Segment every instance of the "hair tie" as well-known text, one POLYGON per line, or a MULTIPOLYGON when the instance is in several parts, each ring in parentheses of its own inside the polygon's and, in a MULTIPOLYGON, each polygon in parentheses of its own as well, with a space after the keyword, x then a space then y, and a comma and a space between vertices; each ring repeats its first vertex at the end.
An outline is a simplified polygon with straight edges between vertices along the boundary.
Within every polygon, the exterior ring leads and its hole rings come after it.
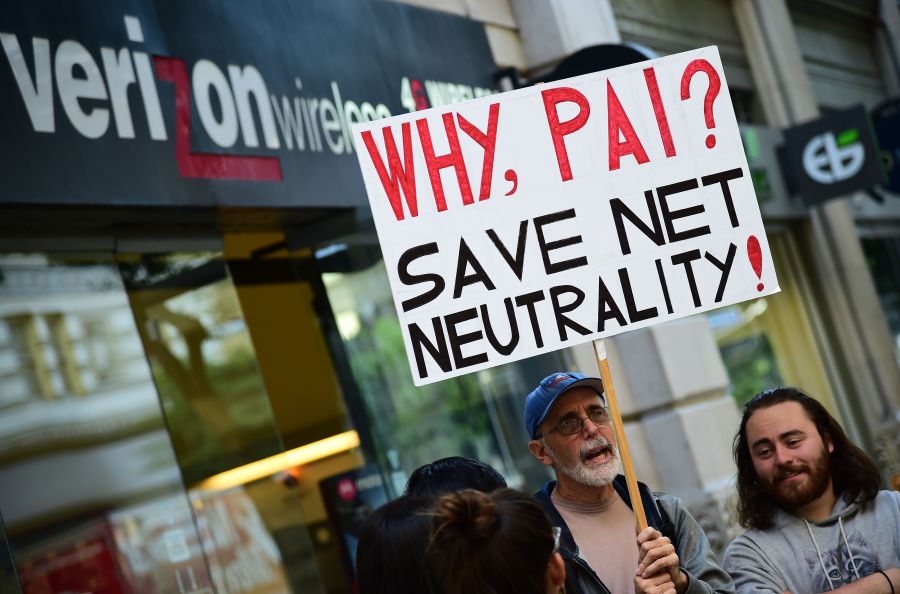
POLYGON ((895 590, 892 582, 890 578, 884 571, 880 570, 876 570, 876 572, 882 575, 887 581, 891 590, 891 594, 895 594, 895 590))

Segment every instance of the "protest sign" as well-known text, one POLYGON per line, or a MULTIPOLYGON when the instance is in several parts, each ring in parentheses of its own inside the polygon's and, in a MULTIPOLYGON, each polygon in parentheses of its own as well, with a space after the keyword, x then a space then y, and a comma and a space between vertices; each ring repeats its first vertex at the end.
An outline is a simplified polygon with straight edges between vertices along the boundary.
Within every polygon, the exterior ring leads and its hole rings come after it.
POLYGON ((453 105, 356 125, 353 134, 415 382, 421 385, 776 292, 778 284, 717 48, 707 48, 453 105))

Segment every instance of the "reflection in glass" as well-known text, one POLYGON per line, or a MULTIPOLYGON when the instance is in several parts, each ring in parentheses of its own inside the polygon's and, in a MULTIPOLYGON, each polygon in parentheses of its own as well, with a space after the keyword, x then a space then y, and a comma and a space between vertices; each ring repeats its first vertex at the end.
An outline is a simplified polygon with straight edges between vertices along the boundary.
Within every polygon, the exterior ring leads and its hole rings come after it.
POLYGON ((131 258, 123 266, 131 293, 127 294, 113 258, 64 258, 42 254, 0 255, 0 514, 5 521, 14 562, 1 585, 17 577, 25 594, 77 592, 148 594, 232 594, 347 593, 347 586, 339 566, 322 580, 320 551, 334 548, 311 538, 299 495, 316 488, 321 474, 330 475, 355 462, 351 456, 332 457, 225 489, 183 489, 182 475, 199 479, 282 450, 235 292, 219 257, 202 254, 131 258))
POLYGON ((0 255, 0 503, 23 592, 206 592, 212 587, 203 558, 193 559, 192 580, 182 580, 185 561, 174 546, 141 559, 129 554, 129 543, 135 536, 135 524, 121 521, 128 509, 162 499, 169 503, 155 515, 160 527, 182 525, 184 542, 197 539, 158 401, 126 297, 114 262, 101 259, 60 259, 41 254, 0 255))
MULTIPOLYGON (((330 581, 314 549, 296 480, 283 481, 294 470, 302 480, 312 474, 313 459, 304 459, 302 472, 292 468, 291 452, 285 453, 236 289, 221 253, 175 253, 158 255, 120 256, 119 264, 141 338, 148 357, 180 469, 189 490, 189 498, 200 533, 197 548, 203 552, 216 592, 224 594, 300 592, 314 594, 323 592, 323 580, 330 581)), ((346 582, 339 570, 333 578, 339 585, 328 592, 346 593, 346 582)), ((358 439, 339 451, 343 452, 358 445, 358 439)))
POLYGON ((139 259, 122 259, 120 266, 151 366, 175 449, 186 482, 189 486, 211 475, 281 451, 281 444, 275 429, 262 378, 257 367, 253 348, 234 289, 222 258, 212 254, 175 254, 163 256, 144 256, 139 259))
POLYGON ((740 407, 754 395, 766 387, 776 386, 784 384, 768 335, 764 317, 767 310, 767 301, 760 299, 749 303, 734 305, 706 314, 719 346, 720 353, 728 373, 732 392, 740 407))

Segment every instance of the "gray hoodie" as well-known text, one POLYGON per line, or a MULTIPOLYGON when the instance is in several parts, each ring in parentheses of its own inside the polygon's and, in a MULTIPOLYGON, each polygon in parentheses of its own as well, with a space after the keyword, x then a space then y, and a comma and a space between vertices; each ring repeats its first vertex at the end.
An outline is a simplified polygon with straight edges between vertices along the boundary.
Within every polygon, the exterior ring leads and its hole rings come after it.
POLYGON ((900 492, 880 491, 874 500, 863 505, 855 503, 848 504, 840 496, 830 516, 822 521, 810 522, 781 510, 776 511, 773 527, 766 531, 751 529, 736 538, 727 548, 723 565, 734 580, 737 593, 781 593, 787 591, 797 594, 808 594, 826 592, 850 583, 877 571, 900 567, 900 492))

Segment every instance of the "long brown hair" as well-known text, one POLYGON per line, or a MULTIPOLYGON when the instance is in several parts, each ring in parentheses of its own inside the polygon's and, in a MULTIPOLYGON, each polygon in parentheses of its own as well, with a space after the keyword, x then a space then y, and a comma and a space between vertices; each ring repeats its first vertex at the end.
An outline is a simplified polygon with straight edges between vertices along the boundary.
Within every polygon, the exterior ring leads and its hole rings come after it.
POLYGON ((759 482, 753 463, 746 434, 747 423, 755 411, 786 402, 796 402, 802 406, 810 419, 815 425, 821 438, 832 442, 831 465, 831 475, 834 492, 849 502, 866 503, 874 498, 881 486, 881 476, 878 467, 867 454, 850 441, 839 424, 819 402, 797 388, 784 386, 768 389, 759 393, 744 406, 740 428, 734 439, 733 446, 734 459, 737 466, 738 520, 743 527, 765 530, 771 527, 777 506, 759 482))
POLYGON ((439 498, 434 509, 431 538, 426 553, 426 564, 441 592, 447 594, 508 594, 545 594, 547 569, 554 547, 551 524, 542 508, 530 496, 511 489, 499 489, 489 494, 471 490, 458 491, 439 498))

